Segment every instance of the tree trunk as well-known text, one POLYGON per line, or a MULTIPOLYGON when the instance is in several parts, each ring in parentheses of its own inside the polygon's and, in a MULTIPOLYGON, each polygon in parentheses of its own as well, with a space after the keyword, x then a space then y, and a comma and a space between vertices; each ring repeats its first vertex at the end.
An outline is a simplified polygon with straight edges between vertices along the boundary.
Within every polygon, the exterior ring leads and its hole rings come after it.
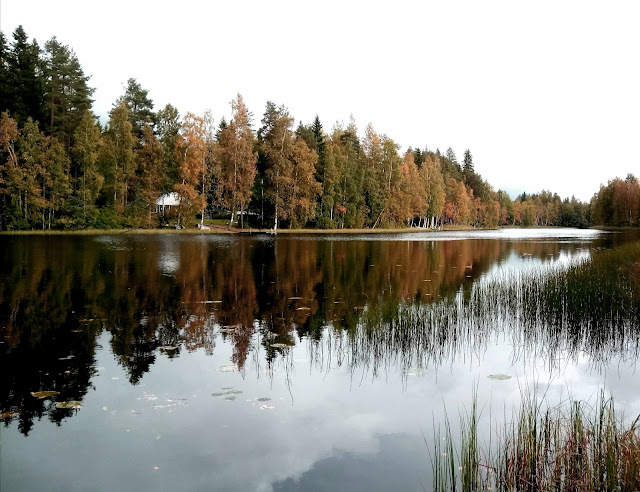
POLYGON ((244 229, 244 205, 245 204, 241 203, 241 229, 244 229))
POLYGON ((232 229, 233 221, 234 221, 235 209, 233 206, 232 208, 230 221, 228 226, 228 230, 230 230, 232 229))

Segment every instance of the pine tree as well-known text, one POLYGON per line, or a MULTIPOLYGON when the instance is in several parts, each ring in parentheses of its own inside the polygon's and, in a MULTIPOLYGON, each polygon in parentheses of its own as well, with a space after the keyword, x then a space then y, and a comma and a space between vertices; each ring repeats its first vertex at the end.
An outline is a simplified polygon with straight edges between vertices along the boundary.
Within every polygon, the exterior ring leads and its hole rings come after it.
POLYGON ((179 170, 176 155, 178 136, 180 129, 180 116, 178 110, 169 103, 161 110, 157 112, 156 119, 156 125, 155 129, 163 148, 163 180, 161 188, 163 192, 167 192, 173 189, 173 186, 179 182, 179 170))
POLYGON ((55 37, 45 44, 44 74, 44 97, 47 116, 44 122, 50 134, 59 138, 64 143, 66 150, 70 149, 72 137, 83 116, 84 112, 90 109, 92 103, 91 96, 95 90, 87 86, 89 77, 85 75, 74 52, 66 46, 59 43, 55 37))
POLYGON ((7 61, 10 84, 12 88, 12 98, 2 104, 17 121, 19 125, 25 123, 27 119, 31 118, 35 121, 43 121, 44 112, 43 101, 43 88, 40 65, 40 48, 35 40, 29 43, 27 35, 22 26, 18 26, 13 34, 14 40, 7 61))
POLYGON ((105 178, 105 191, 112 192, 112 203, 116 213, 123 213, 130 198, 129 194, 135 173, 134 156, 135 139, 132 132, 132 126, 129 120, 129 110, 124 102, 111 110, 108 126, 104 136, 99 159, 101 163, 102 173, 105 178))
POLYGON ((153 102, 148 96, 148 90, 143 89, 140 84, 135 78, 129 78, 125 86, 125 93, 114 103, 114 108, 124 102, 129 110, 129 120, 132 125, 133 133, 139 144, 142 140, 145 124, 150 120, 154 125, 156 116, 153 112, 153 102))
POLYGON ((74 160, 75 170, 73 174, 76 206, 75 217, 76 224, 81 227, 88 227, 95 221, 96 211, 95 204, 105 178, 98 172, 98 148, 100 140, 100 131, 92 111, 86 110, 83 114, 74 134, 73 145, 71 151, 74 160))
POLYGON ((135 198, 140 208, 140 213, 148 228, 151 224, 151 213, 155 206, 155 200, 159 197, 162 184, 163 154, 163 148, 161 142, 154 136, 152 125, 149 123, 143 127, 143 137, 140 147, 135 150, 136 171, 135 198))

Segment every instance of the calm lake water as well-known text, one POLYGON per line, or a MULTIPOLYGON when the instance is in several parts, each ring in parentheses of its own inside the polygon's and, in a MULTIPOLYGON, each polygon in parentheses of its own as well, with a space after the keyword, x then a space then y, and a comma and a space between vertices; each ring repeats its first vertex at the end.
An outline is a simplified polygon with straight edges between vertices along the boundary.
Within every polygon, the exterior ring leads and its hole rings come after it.
POLYGON ((550 321, 540 319, 525 325, 518 313, 483 309, 483 287, 494 282, 526 282, 531 271, 543 275, 589 258, 593 251, 639 240, 637 235, 565 229, 508 229, 500 231, 353 236, 319 236, 137 235, 0 237, 0 355, 2 368, 0 490, 241 490, 431 490, 430 454, 434 429, 447 413, 454 417, 468 408, 475 390, 483 423, 498 421, 520 402, 522 390, 543 391, 552 402, 571 396, 594 401, 601 390, 614 395, 627 416, 640 414, 640 379, 636 372, 638 341, 634 335, 594 345, 588 336, 569 337, 543 336, 550 321))

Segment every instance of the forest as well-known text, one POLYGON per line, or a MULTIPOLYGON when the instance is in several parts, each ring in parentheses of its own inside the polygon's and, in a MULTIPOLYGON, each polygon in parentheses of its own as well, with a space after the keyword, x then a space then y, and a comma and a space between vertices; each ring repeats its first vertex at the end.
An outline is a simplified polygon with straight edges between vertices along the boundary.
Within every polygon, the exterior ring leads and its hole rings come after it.
POLYGON ((231 102, 230 117, 221 116, 216 124, 212 113, 183 115, 171 104, 156 110, 148 92, 133 77, 127 81, 103 125, 92 111, 92 88, 73 49, 53 38, 41 46, 19 26, 9 39, 0 31, 0 230, 154 228, 165 226, 190 227, 223 217, 229 226, 267 228, 377 228, 463 226, 492 228, 502 226, 640 226, 640 182, 630 173, 625 179, 615 178, 599 189, 588 204, 547 191, 520 195, 514 200, 503 190, 495 190, 475 169, 471 151, 466 149, 460 162, 453 150, 409 148, 405 153, 390 136, 378 134, 370 123, 360 135, 353 117, 347 125, 337 124, 327 133, 318 119, 297 125, 286 107, 268 101, 258 128, 254 131, 253 117, 239 93, 231 102), (179 205, 157 213, 157 199, 170 193, 179 205))

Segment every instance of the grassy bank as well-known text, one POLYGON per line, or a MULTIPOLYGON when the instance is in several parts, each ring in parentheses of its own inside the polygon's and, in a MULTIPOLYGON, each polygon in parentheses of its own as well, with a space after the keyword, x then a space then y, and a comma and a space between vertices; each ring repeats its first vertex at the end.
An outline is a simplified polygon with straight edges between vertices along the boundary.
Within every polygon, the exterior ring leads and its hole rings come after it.
POLYGON ((640 490, 640 416, 627 422, 616 408, 612 399, 606 399, 602 394, 593 406, 583 401, 568 401, 553 407, 528 395, 523 397, 519 410, 514 412, 501 429, 490 425, 488 445, 481 444, 479 434, 479 417, 475 400, 470 411, 460 417, 460 434, 456 439, 452 435, 449 419, 435 432, 431 457, 434 491, 512 490, 543 491, 625 491, 640 490))
MULTIPOLYGON (((70 230, 32 230, 0 231, 0 235, 97 235, 120 234, 273 234, 273 229, 245 228, 234 227, 230 229, 223 223, 204 223, 211 228, 207 230, 201 230, 195 227, 182 229, 167 228, 141 229, 92 229, 70 230)), ((438 233, 439 229, 415 228, 379 228, 373 229, 369 228, 349 229, 314 229, 304 228, 292 229, 284 228, 277 231, 277 235, 352 235, 375 234, 404 234, 427 233, 438 233)), ((468 231, 497 230, 496 228, 476 228, 469 226, 443 226, 441 231, 468 231)))

